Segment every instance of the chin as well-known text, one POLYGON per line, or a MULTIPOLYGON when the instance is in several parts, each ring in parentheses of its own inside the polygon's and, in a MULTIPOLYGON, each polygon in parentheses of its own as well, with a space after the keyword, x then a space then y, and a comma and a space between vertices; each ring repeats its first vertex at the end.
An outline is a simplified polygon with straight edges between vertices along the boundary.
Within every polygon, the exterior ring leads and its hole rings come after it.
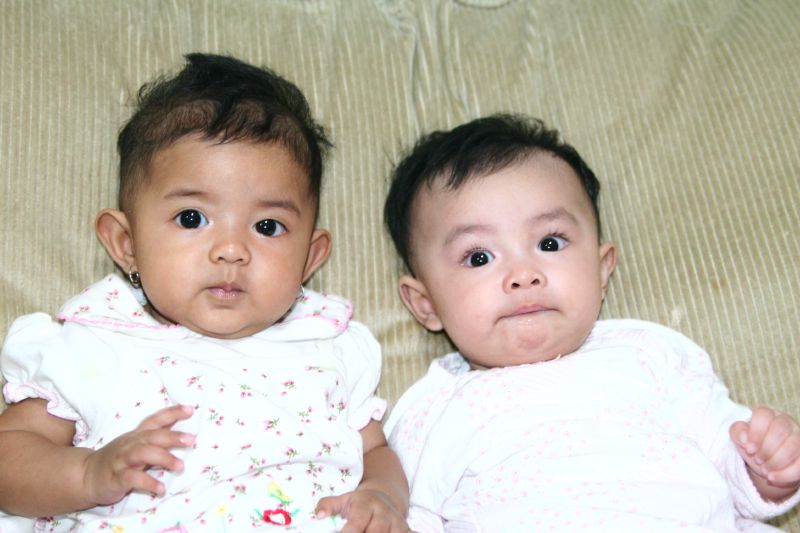
POLYGON ((220 324, 214 324, 213 327, 209 328, 186 326, 196 332, 207 337, 222 339, 236 339, 248 336, 253 334, 260 330, 255 331, 240 325, 232 325, 228 327, 221 326, 220 324))

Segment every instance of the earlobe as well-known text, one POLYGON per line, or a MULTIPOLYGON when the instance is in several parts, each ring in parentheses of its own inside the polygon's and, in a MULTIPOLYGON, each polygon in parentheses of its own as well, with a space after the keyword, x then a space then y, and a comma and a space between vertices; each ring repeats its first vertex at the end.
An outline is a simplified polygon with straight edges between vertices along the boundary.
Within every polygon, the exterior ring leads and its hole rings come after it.
POLYGON ((610 279, 612 274, 615 269, 617 261, 616 250, 616 245, 612 242, 608 242, 601 245, 599 254, 600 264, 601 287, 603 297, 605 297, 610 279))
POLYGON ((312 275, 325 261, 328 257, 331 251, 332 239, 330 234, 327 230, 321 229, 315 229, 312 235, 307 258, 302 277, 303 282, 307 281, 312 275))
POLYGON ((126 216, 122 211, 111 209, 103 209, 97 216, 95 222, 95 228, 98 238, 111 258, 123 271, 128 272, 135 266, 135 255, 130 227, 126 216))
POLYGON ((418 279, 408 275, 400 276, 398 287, 398 291, 402 301, 416 319, 427 329, 431 331, 442 331, 443 325, 429 296, 427 289, 423 283, 418 279))

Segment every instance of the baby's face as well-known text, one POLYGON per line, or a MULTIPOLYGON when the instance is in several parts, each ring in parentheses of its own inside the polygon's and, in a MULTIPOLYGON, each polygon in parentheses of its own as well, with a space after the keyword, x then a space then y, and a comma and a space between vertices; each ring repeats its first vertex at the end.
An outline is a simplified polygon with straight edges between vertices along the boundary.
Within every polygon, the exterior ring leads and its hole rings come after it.
POLYGON ((415 312, 422 323, 431 329, 444 329, 463 355, 477 368, 507 366, 543 361, 571 353, 583 343, 597 318, 610 275, 615 265, 615 249, 611 243, 600 245, 591 203, 576 174, 568 164, 548 153, 540 153, 521 163, 491 175, 471 180, 456 191, 446 190, 437 182, 432 189, 423 188, 414 203, 412 248, 414 268, 433 314, 426 318, 415 312))
POLYGON ((307 271, 310 244, 315 235, 315 205, 309 196, 307 173, 281 145, 244 142, 217 143, 188 136, 156 154, 146 183, 137 194, 129 220, 136 264, 141 276, 142 286, 158 319, 180 324, 205 335, 220 338, 239 338, 258 332, 273 324, 285 314, 296 298, 302 281, 312 272, 307 271))

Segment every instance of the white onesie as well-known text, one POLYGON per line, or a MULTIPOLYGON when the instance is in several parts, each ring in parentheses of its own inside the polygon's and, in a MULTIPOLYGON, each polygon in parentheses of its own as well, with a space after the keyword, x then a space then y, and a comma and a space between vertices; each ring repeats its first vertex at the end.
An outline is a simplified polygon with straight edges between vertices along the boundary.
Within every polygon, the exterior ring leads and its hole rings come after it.
POLYGON ((728 436, 731 423, 750 418, 749 410, 730 401, 727 390, 715 376, 708 355, 689 339, 663 326, 632 320, 599 321, 583 346, 574 354, 549 362, 473 372, 458 352, 433 361, 427 375, 408 390, 393 411, 385 428, 392 448, 398 453, 411 486, 409 526, 420 533, 447 532, 729 532, 770 527, 748 519, 762 519, 785 512, 800 499, 798 495, 779 505, 763 501, 750 480, 745 465, 728 436))

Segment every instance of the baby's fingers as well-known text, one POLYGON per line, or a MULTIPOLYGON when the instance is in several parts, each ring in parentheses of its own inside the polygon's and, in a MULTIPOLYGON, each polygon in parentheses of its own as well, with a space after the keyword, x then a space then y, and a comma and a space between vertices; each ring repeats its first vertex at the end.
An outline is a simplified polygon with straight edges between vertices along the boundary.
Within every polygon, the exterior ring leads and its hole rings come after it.
POLYGON ((141 445, 130 449, 123 459, 126 461, 125 469, 133 468, 141 471, 152 468, 167 470, 179 473, 183 471, 184 465, 183 461, 175 456, 164 447, 156 445, 141 445))
POLYGON ((315 510, 316 517, 319 519, 326 518, 336 515, 343 515, 349 501, 351 493, 347 493, 342 495, 325 497, 319 500, 315 510))
POLYGON ((178 421, 187 419, 191 417, 194 410, 192 407, 183 405, 174 405, 158 411, 144 419, 136 429, 143 430, 152 430, 162 428, 170 428, 178 421))
POLYGON ((800 461, 795 461, 785 468, 778 470, 771 470, 767 473, 766 477, 770 484, 782 488, 792 488, 797 487, 800 482, 800 461))
POLYGON ((731 425, 729 432, 732 440, 744 455, 750 455, 756 452, 758 449, 757 443, 751 440, 748 434, 749 426, 747 422, 738 421, 731 425))
POLYGON ((755 455, 756 462, 770 469, 781 469, 789 465, 800 453, 800 433, 790 416, 780 413, 774 418, 768 429, 767 433, 763 438, 760 448, 755 455))
POLYGON ((166 429, 161 429, 150 431, 143 435, 143 445, 150 445, 165 449, 186 448, 193 446, 196 439, 194 435, 187 433, 166 429))
POLYGON ((144 471, 136 469, 126 469, 120 476, 120 481, 123 486, 127 488, 129 492, 138 492, 160 496, 164 495, 166 491, 166 486, 151 475, 144 471))

